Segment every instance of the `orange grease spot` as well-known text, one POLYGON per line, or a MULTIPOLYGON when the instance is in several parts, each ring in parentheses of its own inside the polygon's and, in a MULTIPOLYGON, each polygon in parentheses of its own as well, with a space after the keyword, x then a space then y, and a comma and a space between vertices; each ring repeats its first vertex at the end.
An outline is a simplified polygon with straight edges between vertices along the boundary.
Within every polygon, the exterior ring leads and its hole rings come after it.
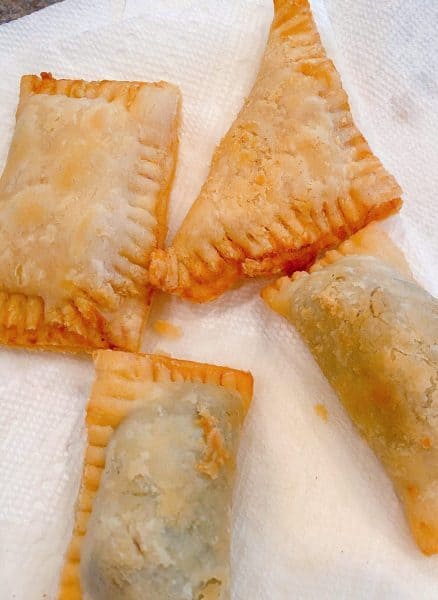
POLYGON ((315 413, 325 422, 329 421, 328 420, 328 411, 325 405, 321 404, 316 404, 314 407, 315 413))
POLYGON ((165 337, 176 339, 182 336, 182 332, 181 328, 167 321, 163 320, 156 320, 153 325, 154 330, 159 334, 165 337))
POLYGON ((425 449, 429 449, 432 447, 432 443, 429 437, 425 436, 427 437, 422 438, 421 443, 422 447, 425 449))
POLYGON ((409 495, 413 500, 417 498, 419 494, 419 490, 417 486, 412 484, 406 486, 406 489, 409 495))

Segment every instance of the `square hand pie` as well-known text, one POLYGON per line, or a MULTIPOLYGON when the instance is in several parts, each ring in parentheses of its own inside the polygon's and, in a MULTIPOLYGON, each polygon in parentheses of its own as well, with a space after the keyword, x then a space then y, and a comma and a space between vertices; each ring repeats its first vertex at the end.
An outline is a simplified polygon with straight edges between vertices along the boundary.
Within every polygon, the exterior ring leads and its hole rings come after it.
POLYGON ((399 186, 374 155, 353 122, 347 98, 335 67, 325 54, 307 0, 275 0, 275 15, 266 49, 255 84, 241 111, 215 152, 208 177, 168 250, 155 250, 151 260, 151 283, 167 291, 201 303, 215 298, 242 278, 301 269, 310 264, 321 250, 332 247, 374 219, 382 219, 401 206, 399 186))
POLYGON ((142 329, 148 313, 151 293, 147 272, 151 251, 163 242, 165 236, 167 203, 176 160, 180 94, 178 88, 164 82, 152 83, 107 81, 93 82, 53 79, 50 74, 42 73, 42 77, 23 76, 15 130, 6 165, 0 181, 0 343, 17 346, 72 350, 115 347, 131 350, 138 350, 142 329))
POLYGON ((297 274, 293 280, 285 277, 265 290, 263 295, 268 305, 285 317, 297 328, 329 382, 337 393, 351 419, 384 466, 402 503, 416 543, 426 555, 438 553, 438 394, 437 382, 438 364, 438 301, 414 282, 400 252, 384 234, 373 231, 363 233, 359 238, 346 242, 340 251, 325 258, 308 274, 297 274))
POLYGON ((87 442, 82 482, 76 509, 75 525, 60 582, 59 600, 106 600, 120 598, 160 600, 202 598, 214 600, 229 599, 230 510, 237 449, 241 427, 252 398, 252 378, 250 374, 227 368, 176 360, 160 356, 149 356, 104 350, 96 353, 96 379, 87 411, 87 442))

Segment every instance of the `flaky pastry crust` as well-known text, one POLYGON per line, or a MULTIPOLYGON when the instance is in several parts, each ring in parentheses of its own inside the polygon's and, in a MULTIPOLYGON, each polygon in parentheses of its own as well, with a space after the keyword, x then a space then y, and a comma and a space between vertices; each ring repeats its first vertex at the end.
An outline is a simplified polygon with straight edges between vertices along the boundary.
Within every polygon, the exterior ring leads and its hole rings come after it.
POLYGON ((266 303, 274 310, 287 317, 293 288, 292 283, 303 277, 307 277, 310 274, 321 270, 330 265, 334 264, 342 258, 347 256, 356 255, 372 256, 377 258, 398 271, 408 279, 412 279, 412 273, 404 255, 378 223, 372 222, 341 243, 336 249, 327 251, 305 271, 296 271, 290 276, 281 277, 262 290, 261 294, 266 303))
POLYGON ((178 138, 177 133, 181 97, 177 88, 165 82, 153 83, 107 81, 58 80, 43 72, 40 77, 29 75, 22 78, 15 133, 0 184, 0 344, 76 351, 111 347, 138 350, 142 331, 149 309, 151 290, 147 271, 151 252, 163 243, 166 231, 167 201, 175 167, 178 138))
MULTIPOLYGON (((236 393, 240 399, 242 409, 241 418, 245 416, 251 402, 253 389, 253 380, 251 374, 229 368, 175 359, 163 356, 134 354, 108 350, 102 350, 95 353, 96 378, 91 395, 86 415, 87 439, 82 480, 77 505, 72 539, 68 548, 60 583, 59 600, 82 600, 80 573, 81 549, 94 502, 105 467, 107 446, 119 425, 138 408, 138 404, 148 393, 150 384, 210 384, 236 393)), ((211 449, 207 444, 205 459, 199 466, 199 471, 207 472, 208 477, 215 476, 215 471, 221 463, 221 457, 216 457, 216 462, 211 461, 211 449)), ((211 428, 209 420, 206 416, 199 424, 207 440, 211 428)), ((215 439, 208 439, 214 445, 215 439)))
POLYGON ((151 282, 163 290, 199 302, 208 301, 218 296, 240 279, 306 268, 324 248, 333 247, 372 220, 383 218, 399 209, 401 191, 395 180, 382 166, 353 122, 347 98, 334 65, 327 57, 315 26, 307 0, 275 0, 275 15, 266 49, 255 84, 238 116, 214 153, 209 175, 169 249, 154 251, 151 263, 151 282))
POLYGON ((415 283, 401 253, 384 234, 373 227, 357 234, 336 251, 323 258, 307 273, 295 274, 293 278, 284 277, 262 292, 268 305, 287 319, 297 328, 358 429, 382 462, 403 504, 415 541, 426 555, 438 553, 438 343, 438 301, 415 283))

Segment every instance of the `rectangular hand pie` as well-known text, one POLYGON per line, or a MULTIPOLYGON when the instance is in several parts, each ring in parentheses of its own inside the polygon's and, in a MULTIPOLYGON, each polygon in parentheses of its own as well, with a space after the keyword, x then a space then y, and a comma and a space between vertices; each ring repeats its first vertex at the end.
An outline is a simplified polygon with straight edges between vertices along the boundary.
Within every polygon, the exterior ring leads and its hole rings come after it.
POLYGON ((0 180, 0 343, 17 346, 54 348, 73 350, 114 347, 132 350, 138 349, 151 295, 147 272, 151 251, 163 242, 166 229, 167 200, 175 167, 180 97, 178 89, 167 83, 118 82, 114 81, 91 82, 53 79, 50 74, 42 73, 42 78, 30 75, 22 78, 15 132, 4 172, 0 180))
POLYGON ((438 552, 438 301, 415 283, 400 253, 385 235, 374 230, 369 238, 368 232, 361 232, 359 238, 348 241, 339 251, 320 262, 310 274, 302 274, 293 280, 285 277, 264 291, 264 298, 271 307, 293 323, 306 342, 325 375, 337 393, 355 425, 384 465, 402 502, 416 542, 426 555, 438 552))
POLYGON ((103 600, 126 598, 133 600, 192 599, 229 600, 230 505, 240 429, 252 398, 252 378, 250 374, 227 368, 176 360, 167 357, 138 355, 102 349, 96 355, 96 378, 87 412, 88 443, 86 449, 82 482, 77 505, 73 537, 68 550, 60 585, 59 600, 103 600))
POLYGON ((395 180, 382 166, 353 122, 347 98, 335 67, 325 54, 307 0, 274 0, 275 14, 266 49, 255 84, 241 111, 215 152, 207 179, 169 249, 154 251, 151 263, 151 282, 164 290, 201 303, 215 298, 241 278, 272 274, 283 271, 290 273, 311 263, 322 249, 337 246, 339 242, 374 219, 380 219, 399 209, 401 191, 395 180))

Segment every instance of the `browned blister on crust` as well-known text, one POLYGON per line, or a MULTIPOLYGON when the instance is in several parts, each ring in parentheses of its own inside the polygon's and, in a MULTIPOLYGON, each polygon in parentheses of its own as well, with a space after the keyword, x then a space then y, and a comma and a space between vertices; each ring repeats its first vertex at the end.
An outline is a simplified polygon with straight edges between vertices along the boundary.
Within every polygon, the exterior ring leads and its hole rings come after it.
POLYGON ((29 75, 22 78, 15 132, 0 185, 0 343, 16 346, 35 347, 73 351, 112 347, 134 350, 138 349, 151 298, 148 270, 151 251, 163 244, 166 231, 167 201, 175 167, 178 138, 177 133, 180 108, 180 95, 177 88, 165 82, 153 83, 107 81, 58 80, 43 72, 40 77, 29 75))
POLYGON ((297 328, 358 429, 382 462, 403 504, 414 537, 421 550, 428 555, 438 552, 438 301, 415 283, 401 253, 383 233, 374 228, 361 232, 340 246, 339 250, 324 257, 307 273, 296 273, 293 278, 283 277, 263 291, 262 295, 269 306, 286 318, 297 328))
POLYGON ((241 111, 214 153, 209 175, 169 249, 154 252, 151 264, 151 282, 164 290, 201 303, 215 298, 242 278, 307 268, 323 248, 333 247, 372 220, 381 219, 398 210, 401 204, 399 186, 374 155, 353 122, 347 98, 334 65, 327 57, 315 26, 307 0, 286 0, 275 2, 275 15, 266 49, 255 84, 241 111))
POLYGON ((235 456, 239 432, 252 398, 253 382, 251 374, 229 368, 178 360, 163 356, 134 354, 103 349, 95 354, 96 376, 87 411, 87 439, 82 480, 76 507, 75 523, 60 581, 59 600, 82 600, 86 586, 101 580, 111 588, 96 589, 92 598, 109 598, 114 591, 112 585, 129 587, 133 598, 136 584, 142 589, 153 589, 156 597, 177 597, 184 584, 194 585, 193 590, 207 593, 212 586, 212 598, 227 598, 229 538, 227 511, 235 468, 235 456), (212 540, 207 533, 207 544, 201 554, 190 552, 191 536, 204 540, 203 522, 210 523, 212 540), (123 485, 122 500, 112 492, 110 502, 107 497, 116 464, 123 485), (111 544, 103 541, 105 522, 113 524, 123 522, 121 542, 119 527, 111 530, 111 544), (119 434, 135 446, 133 456, 127 456, 126 447, 118 452, 119 434), (180 584, 180 575, 187 579, 174 596, 166 596, 170 586, 180 584), (137 504, 151 492, 152 496, 139 510, 137 504), (171 543, 166 545, 166 530, 171 531, 171 543), (158 532, 156 526, 163 518, 166 524, 158 532), (176 540, 175 556, 167 556, 176 540), (158 511, 151 514, 147 511, 156 506, 158 511), (117 514, 108 516, 115 505, 117 514), (140 534, 147 530, 146 541, 140 534), (219 576, 209 576, 209 569, 219 576), (140 423, 132 421, 138 414, 140 423), (123 532, 130 532, 126 540, 123 532))

